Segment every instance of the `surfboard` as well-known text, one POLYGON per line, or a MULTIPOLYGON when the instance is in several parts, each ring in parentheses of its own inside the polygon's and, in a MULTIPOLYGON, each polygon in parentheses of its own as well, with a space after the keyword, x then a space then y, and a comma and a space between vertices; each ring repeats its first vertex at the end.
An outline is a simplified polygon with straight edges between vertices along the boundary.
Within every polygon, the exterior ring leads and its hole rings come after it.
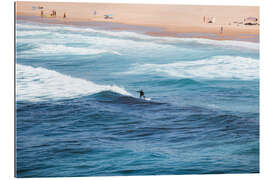
POLYGON ((144 100, 150 101, 151 99, 152 98, 147 98, 147 96, 144 100))

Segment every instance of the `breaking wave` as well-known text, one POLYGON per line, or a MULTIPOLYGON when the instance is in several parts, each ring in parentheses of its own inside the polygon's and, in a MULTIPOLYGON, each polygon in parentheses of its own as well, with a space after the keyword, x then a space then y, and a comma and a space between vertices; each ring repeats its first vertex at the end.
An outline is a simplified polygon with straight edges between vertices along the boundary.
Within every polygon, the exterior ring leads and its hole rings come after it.
POLYGON ((56 100, 61 99, 72 98, 82 96, 89 95, 97 93, 104 91, 110 91, 127 96, 133 96, 128 92, 123 88, 119 87, 115 85, 99 85, 87 80, 76 78, 66 75, 60 73, 55 71, 46 69, 41 67, 34 68, 34 67, 18 64, 16 64, 16 96, 17 100, 34 101, 42 101, 52 99, 56 100))
POLYGON ((181 61, 173 63, 165 64, 134 64, 132 68, 128 71, 123 74, 156 74, 166 76, 178 77, 182 78, 201 79, 229 79, 252 80, 259 79, 259 61, 255 59, 242 57, 226 56, 214 56, 213 58, 194 61, 181 61))
MULTIPOLYGON (((184 43, 188 43, 203 44, 213 46, 218 46, 231 48, 235 48, 235 47, 248 49, 253 50, 259 50, 259 43, 239 41, 229 40, 217 41, 219 40, 214 40, 199 38, 186 38, 164 37, 156 37, 143 34, 134 32, 124 31, 111 31, 89 28, 90 27, 84 28, 77 27, 71 26, 64 26, 60 25, 56 26, 39 26, 28 24, 17 24, 17 32, 19 32, 19 29, 26 29, 34 31, 34 33, 38 33, 39 32, 43 34, 47 33, 43 31, 58 33, 61 32, 64 34, 68 32, 73 33, 75 32, 78 33, 83 36, 87 37, 85 33, 90 33, 90 34, 106 36, 119 38, 133 40, 149 41, 157 43, 167 43, 171 44, 184 43)), ((79 34, 75 34, 78 36, 79 34)))

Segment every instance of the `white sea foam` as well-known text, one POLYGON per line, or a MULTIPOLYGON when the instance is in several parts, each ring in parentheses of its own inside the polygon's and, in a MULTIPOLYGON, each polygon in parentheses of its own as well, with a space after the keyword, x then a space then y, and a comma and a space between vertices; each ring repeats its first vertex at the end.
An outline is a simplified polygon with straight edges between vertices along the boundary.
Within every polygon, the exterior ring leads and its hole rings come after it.
POLYGON ((17 35, 20 36, 29 36, 32 35, 30 36, 37 35, 46 35, 50 33, 50 32, 35 30, 34 31, 32 30, 30 31, 17 31, 17 35))
POLYGON ((42 45, 40 45, 40 47, 35 49, 33 52, 34 53, 39 53, 54 54, 66 54, 64 55, 71 54, 83 55, 92 54, 111 53, 114 54, 121 55, 119 52, 111 50, 99 49, 93 49, 85 47, 70 47, 62 45, 46 44, 42 45))
MULTIPOLYGON (((143 34, 134 32, 120 31, 116 31, 98 30, 90 28, 83 28, 71 26, 56 25, 52 26, 46 26, 42 25, 42 26, 26 24, 17 24, 17 28, 20 29, 27 29, 37 31, 41 31, 54 32, 56 33, 61 31, 62 32, 64 31, 80 33, 75 35, 84 36, 86 36, 82 33, 92 33, 106 35, 113 37, 123 38, 133 40, 150 41, 156 43, 168 43, 172 44, 183 43, 192 43, 201 44, 231 48, 235 48, 235 47, 247 49, 252 50, 259 50, 259 44, 260 43, 229 40, 222 40, 224 41, 206 39, 200 38, 185 38, 163 37, 156 37, 143 34)), ((19 31, 18 29, 17 32, 19 31)))
POLYGON ((218 41, 220 40, 214 40, 202 38, 184 38, 164 37, 156 37, 143 34, 141 34, 133 32, 116 32, 100 30, 94 30, 88 31, 91 29, 85 29, 85 31, 94 32, 100 33, 116 37, 122 38, 126 38, 144 40, 150 41, 158 43, 173 43, 171 44, 180 43, 193 43, 210 45, 219 46, 247 48, 247 49, 258 50, 259 48, 259 43, 249 42, 240 41, 228 40, 218 41))
POLYGON ((78 32, 91 32, 100 33, 105 35, 114 36, 112 37, 127 38, 133 40, 138 40, 149 41, 157 43, 169 43, 173 44, 182 43, 193 43, 209 45, 226 47, 230 48, 234 48, 236 47, 249 49, 254 50, 259 50, 259 43, 251 42, 240 41, 228 40, 218 41, 220 40, 214 40, 202 38, 183 38, 165 37, 161 37, 151 36, 134 32, 126 32, 128 31, 119 32, 100 30, 96 30, 89 28, 82 29, 80 28, 71 28, 73 27, 66 29, 71 31, 78 32))
MULTIPOLYGON (((29 51, 25 51, 23 55, 39 56, 46 55, 46 56, 51 55, 60 55, 62 54, 67 55, 71 54, 78 55, 93 55, 105 53, 109 53, 119 55, 121 55, 122 54, 118 52, 113 50, 100 49, 96 48, 84 47, 71 47, 60 44, 42 44, 35 42, 36 43, 31 43, 37 47, 33 49, 29 49, 29 51)), ((28 42, 29 44, 29 40, 24 42, 28 42)), ((24 41, 19 41, 22 42, 24 41)))
POLYGON ((184 78, 207 79, 233 79, 250 80, 259 79, 259 60, 250 58, 229 56, 215 56, 210 59, 206 59, 194 61, 181 61, 173 63, 167 64, 134 64, 132 68, 128 71, 123 74, 157 74, 167 76, 177 77, 184 78))
MULTIPOLYGON (((228 40, 221 40, 223 41, 214 40, 199 38, 188 38, 185 40, 190 41, 194 41, 198 43, 203 44, 222 46, 230 47, 232 48, 237 47, 249 49, 255 50, 259 50, 259 43, 251 42, 240 41, 228 40)), ((184 40, 186 39, 181 39, 184 40)))
POLYGON ((16 64, 16 96, 17 100, 34 101, 42 101, 52 99, 56 100, 59 99, 65 99, 94 94, 103 91, 113 91, 120 94, 131 96, 131 94, 127 92, 124 88, 119 87, 115 85, 99 85, 87 80, 76 78, 66 75, 60 73, 55 71, 46 69, 41 67, 34 68, 34 67, 16 64))

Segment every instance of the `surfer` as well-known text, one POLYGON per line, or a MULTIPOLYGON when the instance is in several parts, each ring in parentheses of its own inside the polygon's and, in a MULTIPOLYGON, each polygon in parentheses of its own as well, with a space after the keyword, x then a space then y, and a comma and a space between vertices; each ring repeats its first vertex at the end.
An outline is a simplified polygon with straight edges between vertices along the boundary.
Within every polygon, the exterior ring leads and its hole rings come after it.
POLYGON ((143 98, 145 99, 144 93, 142 89, 139 91, 135 91, 140 93, 140 98, 144 97, 143 98))

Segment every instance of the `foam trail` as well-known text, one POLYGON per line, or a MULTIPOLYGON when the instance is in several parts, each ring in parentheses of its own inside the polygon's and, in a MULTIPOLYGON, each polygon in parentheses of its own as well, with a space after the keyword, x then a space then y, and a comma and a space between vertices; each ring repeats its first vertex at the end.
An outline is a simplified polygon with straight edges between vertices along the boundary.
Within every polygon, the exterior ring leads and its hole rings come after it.
MULTIPOLYGON (((86 27, 88 28, 83 28, 71 26, 64 26, 60 25, 56 26, 41 26, 26 24, 17 24, 17 28, 22 29, 20 28, 26 29, 37 30, 41 31, 54 32, 66 31, 66 33, 70 32, 71 33, 75 32, 95 34, 99 34, 117 38, 135 40, 148 41, 165 44, 168 43, 172 44, 185 43, 190 43, 203 44, 213 46, 217 46, 231 48, 242 48, 252 50, 259 50, 259 43, 249 42, 240 41, 228 40, 213 40, 201 38, 186 38, 164 37, 156 37, 143 34, 134 32, 121 31, 117 31, 97 30, 92 28, 86 27)), ((82 36, 86 37, 85 35, 82 36)))
POLYGON ((34 56, 39 56, 44 55, 48 56, 49 55, 56 55, 63 54, 67 55, 67 54, 86 55, 95 55, 99 54, 108 53, 117 55, 121 55, 122 54, 116 51, 103 49, 92 48, 84 47, 70 47, 63 45, 45 44, 42 45, 33 43, 37 46, 33 49, 29 49, 26 54, 34 56))
POLYGON ((184 78, 201 79, 225 79, 230 80, 234 79, 249 80, 259 79, 259 61, 256 59, 242 57, 226 56, 215 56, 210 59, 206 59, 194 61, 180 61, 175 63, 165 64, 135 64, 133 68, 129 71, 123 73, 128 74, 156 74, 168 76, 184 78))
POLYGON ((103 91, 113 91, 122 95, 133 96, 130 94, 126 90, 115 85, 99 85, 89 81, 78 78, 76 78, 56 72, 56 71, 46 69, 41 67, 35 68, 34 67, 16 64, 16 87, 17 97, 16 95, 17 100, 28 101, 37 101, 65 99, 94 94, 103 91))
POLYGON ((38 36, 43 35, 47 35, 51 33, 49 32, 43 31, 33 30, 31 31, 17 31, 17 34, 16 35, 20 37, 21 36, 33 36, 37 35, 38 36))
POLYGON ((121 55, 121 54, 115 51, 111 51, 103 49, 94 49, 78 47, 69 47, 62 45, 50 45, 44 44, 46 45, 42 45, 38 48, 37 48, 32 52, 37 53, 53 54, 75 54, 80 55, 95 54, 110 53, 114 54, 121 55))

